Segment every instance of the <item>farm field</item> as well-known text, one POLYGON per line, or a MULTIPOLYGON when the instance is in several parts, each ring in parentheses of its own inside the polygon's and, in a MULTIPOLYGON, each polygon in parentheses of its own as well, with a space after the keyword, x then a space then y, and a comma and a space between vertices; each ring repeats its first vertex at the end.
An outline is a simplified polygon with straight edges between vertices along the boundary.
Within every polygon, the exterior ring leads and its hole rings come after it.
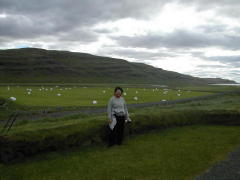
MULTIPOLYGON (((12 97, 16 98, 16 104, 20 105, 29 106, 106 106, 110 97, 113 95, 114 87, 89 87, 67 86, 5 86, 0 86, 0 97, 8 99, 12 97)), ((200 92, 188 90, 184 91, 180 89, 176 90, 165 88, 141 88, 125 87, 123 96, 128 104, 137 103, 153 102, 173 100, 206 95, 213 94, 210 92, 200 92)))

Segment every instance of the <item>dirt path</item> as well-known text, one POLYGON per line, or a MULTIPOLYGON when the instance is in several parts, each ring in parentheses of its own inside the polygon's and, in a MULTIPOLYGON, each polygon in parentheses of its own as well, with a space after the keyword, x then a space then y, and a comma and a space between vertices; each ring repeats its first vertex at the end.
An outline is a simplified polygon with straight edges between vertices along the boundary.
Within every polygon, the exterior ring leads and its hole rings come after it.
POLYGON ((195 180, 240 180, 240 147, 233 152, 231 152, 227 159, 226 159, 215 165, 211 168, 201 175, 196 177, 195 180))

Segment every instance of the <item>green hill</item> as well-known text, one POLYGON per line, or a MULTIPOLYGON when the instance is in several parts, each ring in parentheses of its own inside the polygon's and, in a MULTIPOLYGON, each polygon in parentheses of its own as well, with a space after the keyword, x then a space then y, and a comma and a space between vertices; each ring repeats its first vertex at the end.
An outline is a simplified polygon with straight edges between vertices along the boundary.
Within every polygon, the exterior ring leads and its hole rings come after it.
POLYGON ((0 83, 119 83, 150 84, 173 85, 205 85, 211 83, 234 83, 236 82, 222 79, 207 79, 194 77, 170 71, 165 70, 141 63, 135 63, 120 59, 96 56, 88 54, 64 51, 48 50, 32 48, 24 48, 18 49, 0 50, 0 83))

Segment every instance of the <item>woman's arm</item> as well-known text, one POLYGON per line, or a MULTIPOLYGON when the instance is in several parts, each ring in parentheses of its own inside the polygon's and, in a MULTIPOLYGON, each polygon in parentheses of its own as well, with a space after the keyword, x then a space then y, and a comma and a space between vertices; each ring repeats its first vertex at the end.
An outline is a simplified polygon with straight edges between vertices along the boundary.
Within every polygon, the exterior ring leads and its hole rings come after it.
POLYGON ((111 98, 108 103, 107 112, 109 121, 110 120, 112 120, 112 98, 111 98))
POLYGON ((125 100, 124 101, 124 109, 126 117, 126 119, 129 119, 129 115, 127 107, 125 100))

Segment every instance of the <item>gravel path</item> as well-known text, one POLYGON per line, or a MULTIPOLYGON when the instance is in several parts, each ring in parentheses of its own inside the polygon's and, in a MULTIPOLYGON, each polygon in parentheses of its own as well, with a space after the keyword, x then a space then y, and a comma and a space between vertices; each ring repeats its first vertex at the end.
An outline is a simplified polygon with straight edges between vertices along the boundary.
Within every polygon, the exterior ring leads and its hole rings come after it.
POLYGON ((238 148, 228 156, 228 158, 215 165, 211 168, 201 175, 196 177, 195 180, 240 180, 240 147, 238 148))

